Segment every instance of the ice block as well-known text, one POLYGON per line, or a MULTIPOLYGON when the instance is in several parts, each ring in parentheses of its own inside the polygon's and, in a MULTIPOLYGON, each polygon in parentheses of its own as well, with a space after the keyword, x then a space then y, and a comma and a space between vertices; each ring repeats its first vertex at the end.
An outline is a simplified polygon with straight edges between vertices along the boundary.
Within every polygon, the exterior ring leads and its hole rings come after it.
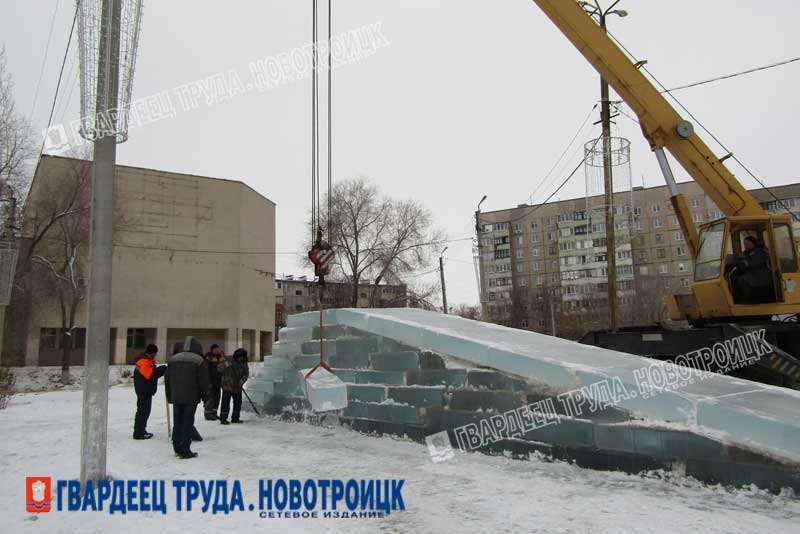
POLYGON ((315 412, 323 412, 343 409, 347 407, 347 389, 346 385, 340 378, 323 368, 319 368, 306 380, 305 375, 312 369, 305 369, 298 372, 298 375, 301 382, 305 381, 305 389, 307 398, 312 407, 315 412))

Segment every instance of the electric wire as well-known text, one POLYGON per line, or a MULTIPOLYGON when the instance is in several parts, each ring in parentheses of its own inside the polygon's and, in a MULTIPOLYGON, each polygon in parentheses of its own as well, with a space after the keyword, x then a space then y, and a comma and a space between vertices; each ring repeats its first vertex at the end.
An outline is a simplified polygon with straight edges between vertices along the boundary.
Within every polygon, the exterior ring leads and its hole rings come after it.
POLYGON ((44 55, 36 88, 29 117, 29 122, 33 120, 33 115, 34 115, 43 76, 46 65, 50 45, 52 37, 60 0, 56 0, 56 4, 53 13, 44 55))
POLYGON ((745 70, 704 80, 683 85, 675 87, 662 91, 667 93, 711 83, 736 77, 785 65, 793 62, 800 61, 800 57, 796 57, 770 64, 745 70))
MULTIPOLYGON (((647 73, 650 77, 662 90, 661 92, 669 95, 672 100, 726 152, 731 158, 739 164, 742 169, 766 191, 767 191, 778 204, 797 221, 800 222, 800 216, 792 212, 789 208, 763 181, 756 177, 754 173, 718 138, 674 95, 666 88, 643 63, 640 69, 647 73)), ((639 62, 636 58, 611 32, 607 32, 609 36, 634 62, 639 62)))
POLYGON ((533 198, 554 171, 586 125, 597 107, 598 103, 595 103, 574 135, 553 165, 539 183, 539 184, 528 197, 529 203, 533 203, 533 198))
MULTIPOLYGON (((45 132, 47 132, 50 128, 60 88, 64 70, 73 36, 80 4, 80 0, 76 2, 75 12, 72 23, 64 56, 61 66, 57 83, 55 94, 51 108, 45 132)), ((43 137, 37 160, 41 159, 47 139, 46 134, 43 137)))
POLYGON ((600 138, 596 138, 590 150, 586 150, 584 157, 572 171, 552 193, 542 202, 538 205, 534 206, 523 214, 508 221, 509 224, 525 218, 539 209, 552 199, 574 176, 584 164, 590 152, 596 145, 600 138))

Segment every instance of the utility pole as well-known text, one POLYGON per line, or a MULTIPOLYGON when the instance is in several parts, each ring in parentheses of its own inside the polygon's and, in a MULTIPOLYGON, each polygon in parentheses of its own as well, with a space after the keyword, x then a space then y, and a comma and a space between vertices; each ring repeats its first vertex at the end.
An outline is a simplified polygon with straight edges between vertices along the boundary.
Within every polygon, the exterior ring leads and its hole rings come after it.
POLYGON ((476 276, 478 287, 478 293, 481 310, 481 321, 488 321, 488 315, 484 300, 483 277, 483 261, 481 235, 480 212, 481 204, 487 199, 487 195, 483 195, 477 206, 475 213, 475 229, 476 235, 478 256, 476 270, 476 276))
POLYGON ((450 247, 445 247, 442 251, 439 260, 439 264, 441 283, 442 292, 443 308, 443 313, 448 315, 445 281, 443 263, 443 258, 445 251, 450 247))
POLYGON ((554 304, 551 299, 550 303, 551 319, 552 336, 555 337, 556 335, 556 324, 555 317, 554 304))
MULTIPOLYGON (((614 219, 613 184, 613 171, 611 155, 612 148, 611 141, 610 125, 611 121, 609 95, 609 87, 607 82, 601 75, 601 122, 602 126, 601 143, 603 154, 603 168, 605 201, 605 219, 607 243, 607 268, 609 315, 610 331, 617 332, 617 305, 616 298, 617 294, 616 249, 614 219)), ((606 17, 610 14, 615 14, 621 17, 627 16, 627 12, 623 10, 612 10, 621 0, 615 0, 607 10, 602 10, 596 1, 590 14, 596 14, 599 19, 599 26, 606 32, 606 17)), ((584 9, 590 4, 584 3, 584 9)))
POLYGON ((92 191, 90 245, 90 283, 89 287, 87 347, 84 369, 83 411, 82 418, 80 480, 83 485, 89 480, 96 481, 106 479, 107 443, 108 388, 112 275, 116 138, 116 111, 118 99, 121 10, 121 0, 102 0, 99 40, 94 148, 92 172, 92 191))

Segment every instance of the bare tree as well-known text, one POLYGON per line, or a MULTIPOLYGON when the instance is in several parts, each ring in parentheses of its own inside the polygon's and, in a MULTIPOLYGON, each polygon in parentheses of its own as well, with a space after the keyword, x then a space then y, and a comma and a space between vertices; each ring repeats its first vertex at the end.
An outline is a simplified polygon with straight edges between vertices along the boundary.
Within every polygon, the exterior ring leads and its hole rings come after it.
POLYGON ((478 305, 473 305, 462 303, 457 305, 453 309, 453 314, 465 318, 475 320, 481 320, 481 307, 478 305))
MULTIPOLYGON (((431 261, 431 252, 436 250, 437 242, 442 240, 442 232, 432 229, 432 217, 429 210, 414 200, 394 200, 381 193, 377 187, 364 178, 356 178, 335 183, 332 193, 330 222, 326 212, 321 215, 320 225, 326 233, 330 224, 330 236, 325 236, 336 251, 331 278, 347 282, 350 288, 349 303, 354 307, 358 305, 359 287, 363 280, 370 280, 372 286, 369 297, 370 305, 374 305, 378 285, 384 282, 401 284, 409 273, 427 267, 431 261)), ((322 205, 328 205, 326 197, 322 205)))
POLYGON ((29 182, 30 174, 29 161, 36 154, 34 146, 32 133, 28 119, 17 112, 13 96, 13 81, 6 67, 5 49, 3 45, 0 49, 0 190, 3 200, 7 202, 2 209, 12 211, 11 215, 6 215, 3 219, 4 226, 13 219, 16 204, 23 196, 29 182))
POLYGON ((430 311, 440 311, 440 306, 436 303, 441 289, 438 283, 419 283, 419 282, 407 288, 408 298, 408 307, 422 309, 430 311))
POLYGON ((86 297, 88 273, 89 221, 91 181, 91 165, 86 161, 72 160, 62 176, 48 178, 42 185, 43 189, 36 194, 36 203, 26 207, 26 224, 31 230, 29 245, 25 254, 31 264, 32 287, 38 301, 46 307, 57 306, 61 318, 60 342, 62 353, 62 383, 68 383, 71 354, 79 309, 86 297))

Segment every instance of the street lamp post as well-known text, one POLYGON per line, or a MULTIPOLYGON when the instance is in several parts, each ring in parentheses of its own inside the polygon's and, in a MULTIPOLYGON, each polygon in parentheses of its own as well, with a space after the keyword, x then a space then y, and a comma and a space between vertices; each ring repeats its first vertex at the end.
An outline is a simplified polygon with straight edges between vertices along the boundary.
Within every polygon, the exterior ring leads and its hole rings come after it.
MULTIPOLYGON (((603 154, 603 167, 605 203, 605 219, 607 246, 608 297, 610 331, 617 331, 617 308, 616 251, 613 196, 613 177, 611 153, 611 139, 610 126, 611 120, 609 96, 609 86, 606 80, 601 75, 601 122, 602 126, 601 143, 603 154)), ((596 0, 592 4, 585 2, 580 2, 584 9, 590 16, 596 16, 601 28, 606 31, 606 20, 609 15, 624 17, 628 15, 627 11, 614 9, 620 0, 615 1, 604 11, 596 0)))
POLYGON ((443 306, 442 306, 444 314, 448 314, 445 281, 443 263, 444 252, 450 247, 445 247, 442 251, 439 258, 440 275, 441 281, 442 294, 443 306))
POLYGON ((475 226, 478 257, 476 268, 476 277, 478 284, 479 295, 479 300, 481 307, 481 318, 485 321, 488 319, 487 312, 484 305, 484 293, 482 280, 483 278, 483 262, 481 238, 480 212, 480 208, 483 202, 487 199, 487 195, 483 195, 477 206, 475 213, 475 226))

